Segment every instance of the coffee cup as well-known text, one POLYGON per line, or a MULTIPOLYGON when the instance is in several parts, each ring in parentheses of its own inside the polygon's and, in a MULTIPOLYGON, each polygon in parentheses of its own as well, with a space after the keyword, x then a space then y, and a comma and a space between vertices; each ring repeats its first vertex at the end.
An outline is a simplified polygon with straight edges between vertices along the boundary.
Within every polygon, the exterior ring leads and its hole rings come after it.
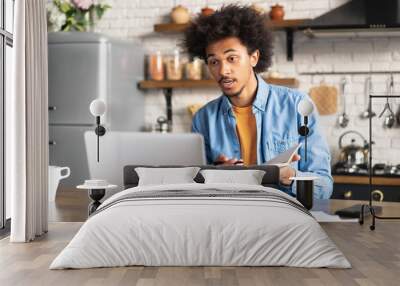
POLYGON ((48 177, 48 198, 50 202, 54 202, 56 197, 56 194, 59 183, 60 180, 66 178, 70 176, 70 169, 69 167, 49 166, 48 177))

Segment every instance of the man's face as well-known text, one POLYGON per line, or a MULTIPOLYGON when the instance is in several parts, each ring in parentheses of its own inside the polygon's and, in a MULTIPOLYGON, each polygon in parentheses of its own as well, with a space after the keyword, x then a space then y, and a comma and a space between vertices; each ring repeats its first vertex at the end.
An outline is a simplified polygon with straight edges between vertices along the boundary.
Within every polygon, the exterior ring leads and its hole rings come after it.
POLYGON ((234 37, 229 37, 210 44, 206 49, 206 58, 208 67, 211 74, 218 83, 224 94, 230 97, 239 96, 245 87, 253 73, 253 67, 255 67, 258 61, 259 55, 259 51, 257 50, 250 55, 249 54, 247 48, 242 44, 238 38, 234 37))

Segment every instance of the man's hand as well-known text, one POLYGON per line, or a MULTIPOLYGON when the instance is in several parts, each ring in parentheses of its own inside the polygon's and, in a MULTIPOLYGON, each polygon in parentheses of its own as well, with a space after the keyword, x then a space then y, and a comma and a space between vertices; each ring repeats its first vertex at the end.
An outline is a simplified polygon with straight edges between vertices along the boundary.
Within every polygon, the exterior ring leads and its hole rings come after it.
MULTIPOLYGON (((297 174, 296 173, 295 169, 289 166, 285 166, 280 168, 280 183, 284 185, 290 185, 292 182, 293 181, 288 179, 291 177, 293 177, 297 174)), ((296 154, 295 154, 292 159, 291 162, 295 162, 300 160, 300 155, 296 154)))
POLYGON ((233 158, 229 158, 226 156, 222 154, 221 155, 220 154, 216 160, 215 160, 214 164, 217 165, 243 165, 243 160, 241 159, 233 158))

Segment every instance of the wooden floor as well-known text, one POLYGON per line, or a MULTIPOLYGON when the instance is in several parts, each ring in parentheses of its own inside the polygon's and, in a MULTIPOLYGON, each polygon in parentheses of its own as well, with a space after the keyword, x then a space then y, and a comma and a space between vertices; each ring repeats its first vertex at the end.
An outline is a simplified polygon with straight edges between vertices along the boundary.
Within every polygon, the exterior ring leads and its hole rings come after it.
MULTIPOLYGON (((244 285, 248 286, 277 285, 400 285, 400 222, 394 221, 378 221, 376 231, 370 231, 368 222, 362 226, 355 223, 327 223, 321 224, 331 238, 343 252, 352 264, 353 268, 348 270, 334 269, 314 269, 279 267, 132 267, 77 270, 48 270, 49 265, 55 257, 66 245, 81 226, 82 222, 50 222, 48 234, 28 244, 10 244, 7 238, 0 241, 0 286, 33 285, 66 285, 70 286, 85 285, 165 285, 169 286, 188 285, 244 285)), ((57 204, 51 206, 49 212, 51 221, 69 220, 74 221, 86 219, 86 206, 88 201, 84 193, 70 192, 64 192, 57 199, 57 204), (68 209, 69 204, 74 208, 68 209)), ((322 209, 326 208, 331 210, 354 202, 331 201, 328 205, 322 205, 322 209)), ((385 209, 385 214, 393 214, 400 210, 400 204, 389 204, 385 209)))

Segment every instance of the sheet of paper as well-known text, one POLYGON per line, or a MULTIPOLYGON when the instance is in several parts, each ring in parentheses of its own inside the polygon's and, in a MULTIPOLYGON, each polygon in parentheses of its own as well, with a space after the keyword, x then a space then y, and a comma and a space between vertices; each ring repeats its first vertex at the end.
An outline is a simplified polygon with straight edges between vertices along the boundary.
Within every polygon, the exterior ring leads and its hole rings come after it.
POLYGON ((315 218, 318 222, 358 222, 358 219, 347 219, 341 218, 337 215, 331 215, 325 212, 321 211, 310 211, 310 212, 315 218))
POLYGON ((289 165, 293 157, 297 152, 301 145, 301 143, 298 143, 284 152, 280 154, 272 159, 266 162, 266 165, 275 165, 279 167, 281 167, 289 165))

